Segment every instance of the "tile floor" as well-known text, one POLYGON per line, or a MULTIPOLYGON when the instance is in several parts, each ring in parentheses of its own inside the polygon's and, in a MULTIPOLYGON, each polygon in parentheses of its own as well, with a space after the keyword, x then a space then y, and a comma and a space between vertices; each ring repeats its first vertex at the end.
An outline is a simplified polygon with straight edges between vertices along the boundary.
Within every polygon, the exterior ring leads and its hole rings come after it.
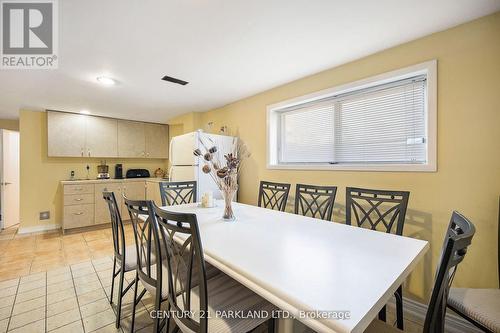
MULTIPOLYGON (((109 303, 111 280, 113 247, 110 228, 73 233, 68 233, 64 235, 59 231, 25 235, 18 235, 16 227, 0 231, 0 333, 11 332, 24 332, 28 333, 47 332, 55 333, 70 332, 130 332, 132 292, 127 293, 124 299, 122 326, 117 330, 114 325, 115 315, 113 306, 109 303)), ((135 332, 150 332, 152 328, 148 310, 152 310, 152 299, 147 293, 137 308, 135 332)), ((405 332, 422 332, 421 324, 405 319, 405 332)), ((126 241, 134 243, 132 226, 128 223, 125 227, 126 241)), ((311 332, 308 328, 296 321, 294 332, 311 332)), ((388 321, 394 321, 394 310, 388 307, 388 321)), ((133 279, 134 273, 130 272, 126 274, 127 283, 133 279)))
MULTIPOLYGON (((0 281, 8 279, 53 269, 81 262, 113 255, 113 250, 111 228, 87 231, 78 233, 67 233, 64 235, 59 231, 54 231, 37 234, 17 234, 17 226, 3 230, 0 234, 0 281)), ((134 242, 132 226, 126 223, 125 228, 126 237, 128 242, 134 242)))

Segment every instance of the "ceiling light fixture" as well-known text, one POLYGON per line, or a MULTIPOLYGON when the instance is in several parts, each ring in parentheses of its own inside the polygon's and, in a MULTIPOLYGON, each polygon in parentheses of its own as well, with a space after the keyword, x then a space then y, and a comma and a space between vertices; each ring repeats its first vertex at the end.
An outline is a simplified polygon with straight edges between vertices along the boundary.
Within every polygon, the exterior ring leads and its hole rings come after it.
POLYGON ((91 112, 87 110, 82 110, 78 113, 85 115, 89 115, 91 112))
POLYGON ((116 81, 113 79, 109 77, 105 76, 100 76, 96 78, 98 82, 102 84, 103 85, 108 86, 112 86, 116 84, 116 81))

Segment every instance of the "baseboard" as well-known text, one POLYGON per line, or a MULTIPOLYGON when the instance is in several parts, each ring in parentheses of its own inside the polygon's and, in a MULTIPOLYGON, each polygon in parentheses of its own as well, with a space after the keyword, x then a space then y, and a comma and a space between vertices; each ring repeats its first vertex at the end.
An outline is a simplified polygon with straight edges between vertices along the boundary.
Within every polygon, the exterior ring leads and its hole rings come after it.
MULTIPOLYGON (((446 314, 445 331, 447 333, 482 333, 482 331, 477 328, 466 320, 456 314, 451 311, 453 310, 448 309, 446 314)), ((403 301, 404 303, 403 307, 404 309, 404 318, 412 321, 422 325, 424 324, 425 318, 427 311, 427 305, 404 297, 403 301)), ((395 309, 395 303, 393 298, 388 304, 388 307, 395 309)))
POLYGON ((26 227, 19 227, 18 232, 18 234, 25 234, 41 232, 59 229, 62 227, 60 225, 52 224, 49 225, 45 225, 26 227))

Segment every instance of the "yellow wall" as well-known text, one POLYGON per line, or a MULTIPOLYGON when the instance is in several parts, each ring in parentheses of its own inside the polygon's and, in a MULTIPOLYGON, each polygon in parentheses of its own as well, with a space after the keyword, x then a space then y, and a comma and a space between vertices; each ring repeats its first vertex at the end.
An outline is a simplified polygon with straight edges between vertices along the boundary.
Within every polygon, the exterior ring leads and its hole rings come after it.
POLYGON ((462 287, 498 287, 497 262, 497 228, 500 185, 500 12, 472 22, 407 43, 338 67, 304 78, 217 109, 198 115, 197 125, 202 128, 209 122, 214 122, 214 130, 226 124, 232 134, 238 134, 247 144, 253 156, 246 162, 241 179, 240 201, 253 204, 257 202, 258 182, 264 180, 312 184, 330 184, 339 186, 335 221, 344 222, 345 186, 351 186, 384 189, 398 189, 411 191, 404 235, 430 240, 431 251, 405 285, 414 298, 426 299, 432 286, 434 273, 446 228, 453 210, 459 210, 475 223, 477 230, 472 246, 455 279, 455 285, 462 287), (266 105, 426 61, 433 59, 438 59, 438 173, 397 172, 302 171, 266 170, 266 105))
POLYGON ((18 120, 4 119, 0 119, 0 129, 5 129, 9 130, 18 131, 19 129, 19 122, 18 120))
MULTIPOLYGON (((76 178, 86 178, 86 165, 90 165, 90 178, 95 179, 97 172, 97 167, 101 159, 93 158, 59 158, 47 156, 47 121, 46 112, 38 112, 22 110, 20 114, 20 162, 21 166, 20 195, 21 199, 20 212, 21 228, 46 225, 60 224, 62 219, 62 188, 59 181, 69 179, 71 170, 75 170, 76 178), (39 221, 39 212, 50 210, 51 220, 39 221)), ((110 168, 111 177, 114 175, 114 164, 123 163, 124 172, 130 168, 147 168, 152 175, 157 168, 165 168, 168 161, 161 159, 105 159, 110 168)))

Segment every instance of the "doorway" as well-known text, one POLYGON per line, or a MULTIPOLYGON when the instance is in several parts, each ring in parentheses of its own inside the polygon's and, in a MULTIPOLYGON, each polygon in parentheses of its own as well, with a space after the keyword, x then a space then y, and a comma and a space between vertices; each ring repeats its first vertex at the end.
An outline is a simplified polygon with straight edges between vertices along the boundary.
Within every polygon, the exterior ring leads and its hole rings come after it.
POLYGON ((8 228, 13 226, 19 224, 20 202, 20 168, 19 157, 20 153, 19 149, 20 145, 19 136, 19 132, 15 131, 1 129, 0 132, 0 230, 8 228))

